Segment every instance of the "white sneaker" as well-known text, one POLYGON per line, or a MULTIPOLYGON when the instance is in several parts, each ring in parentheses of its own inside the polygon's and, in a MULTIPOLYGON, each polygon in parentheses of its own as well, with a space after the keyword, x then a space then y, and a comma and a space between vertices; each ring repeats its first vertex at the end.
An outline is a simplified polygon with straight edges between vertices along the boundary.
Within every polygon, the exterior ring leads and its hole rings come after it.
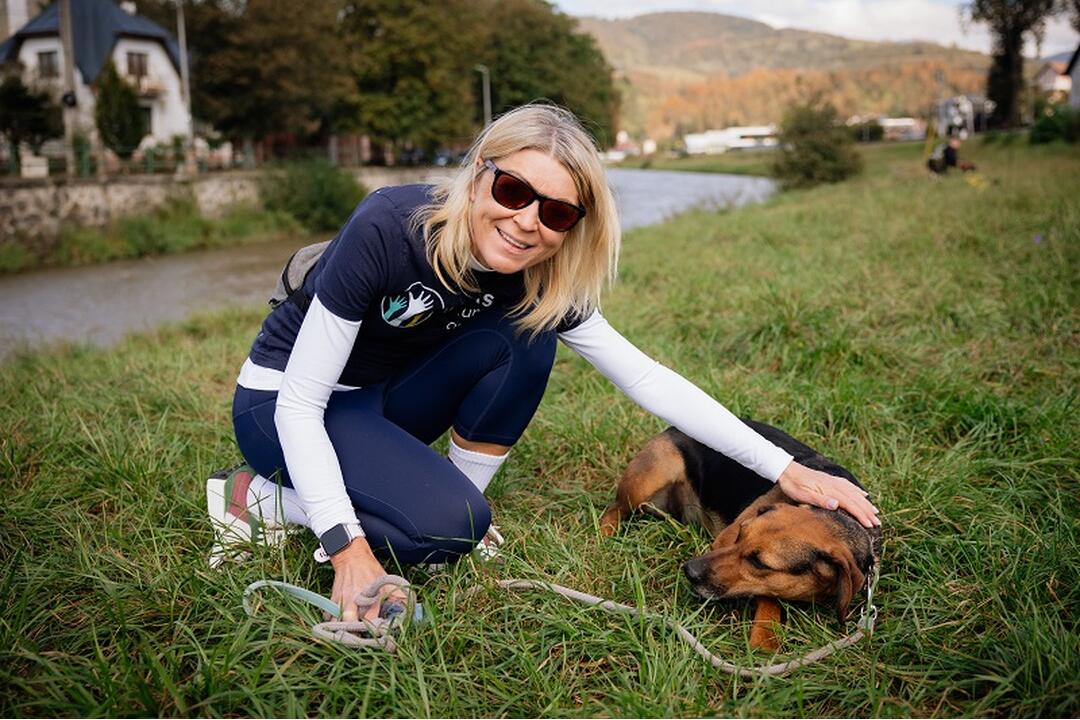
POLYGON ((249 510, 247 503, 248 488, 256 473, 249 465, 241 464, 229 469, 217 471, 208 478, 206 484, 207 510, 216 536, 209 558, 209 564, 212 569, 220 566, 227 559, 244 560, 251 554, 244 548, 253 543, 260 543, 270 546, 280 545, 286 534, 285 526, 265 521, 258 512, 249 510))
POLYGON ((482 562, 487 562, 501 560, 500 547, 506 542, 496 525, 491 525, 484 537, 476 547, 475 552, 482 562))
MULTIPOLYGON (((491 525, 485 535, 473 550, 480 562, 501 561, 502 557, 499 548, 506 542, 496 526, 491 525)), ((430 572, 444 569, 448 563, 421 563, 416 566, 430 572)))

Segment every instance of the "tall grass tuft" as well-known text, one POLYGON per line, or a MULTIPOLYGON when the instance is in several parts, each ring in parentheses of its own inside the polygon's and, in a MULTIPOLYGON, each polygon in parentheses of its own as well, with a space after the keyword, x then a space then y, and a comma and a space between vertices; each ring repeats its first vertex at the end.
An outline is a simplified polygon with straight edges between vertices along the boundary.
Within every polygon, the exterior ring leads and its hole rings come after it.
MULTIPOLYGON (((654 519, 629 522, 614 539, 601 539, 596 522, 624 465, 661 424, 621 396, 584 362, 562 349, 536 419, 488 492, 508 544, 504 566, 463 562, 440 573, 400 568, 417 585, 431 621, 402 635, 399 655, 350 650, 310 639, 314 611, 268 593, 252 619, 240 609, 241 590, 257 578, 281 578, 330 594, 332 575, 312 560, 313 539, 300 535, 217 573, 205 567, 211 538, 202 495, 206 473, 237 459, 228 410, 236 373, 263 316, 256 307, 207 316, 132 338, 110 351, 77 346, 15 359, 0 376, 0 597, 0 715, 337 716, 1075 716, 1080 710, 1080 484, 1077 480, 1080 288, 1080 156, 1065 149, 1019 143, 972 148, 984 184, 959 176, 930 179, 917 146, 871 150, 865 175, 847 183, 787 193, 765 206, 726 212, 694 212, 626 236, 621 284, 605 301, 605 315, 630 339, 741 413, 779 425, 847 465, 870 489, 883 513, 886 545, 877 600, 883 611, 873 638, 784 678, 745 681, 717 673, 667 631, 539 593, 513 594, 489 589, 467 599, 464 589, 494 577, 545 579, 665 613, 693 629, 714 652, 741 664, 771 660, 747 648, 748 610, 740 603, 703 603, 680 581, 680 563, 709 544, 702 530, 654 519)), ((831 609, 789 603, 781 650, 796 655, 842 634, 831 609)))

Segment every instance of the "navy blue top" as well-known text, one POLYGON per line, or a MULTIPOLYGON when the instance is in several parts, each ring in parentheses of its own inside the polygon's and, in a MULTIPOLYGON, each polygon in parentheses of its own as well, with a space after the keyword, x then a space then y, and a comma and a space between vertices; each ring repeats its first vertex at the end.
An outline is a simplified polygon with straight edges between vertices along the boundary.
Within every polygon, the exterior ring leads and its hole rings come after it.
MULTIPOLYGON (((438 280, 426 255, 422 231, 412 228, 411 217, 417 208, 432 201, 430 185, 409 185, 383 188, 371 193, 359 204, 306 279, 303 290, 310 296, 315 295, 330 312, 349 321, 361 321, 358 337, 339 381, 345 385, 360 386, 378 383, 430 350, 486 308, 507 308, 519 301, 523 293, 522 273, 474 272, 480 291, 474 294, 447 287, 438 280)), ((285 302, 272 311, 266 319, 249 355, 255 364, 284 371, 305 312, 295 303, 285 302)), ((578 325, 580 319, 560 325, 559 331, 578 325)))

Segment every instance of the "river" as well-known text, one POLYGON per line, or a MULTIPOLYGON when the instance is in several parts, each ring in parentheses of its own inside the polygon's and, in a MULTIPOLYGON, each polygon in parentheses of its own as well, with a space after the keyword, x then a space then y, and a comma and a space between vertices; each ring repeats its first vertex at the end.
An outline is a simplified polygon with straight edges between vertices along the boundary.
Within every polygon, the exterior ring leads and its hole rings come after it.
MULTIPOLYGON (((235 305, 250 305, 266 302, 284 262, 307 238, 270 242, 176 255, 155 257, 76 268, 51 269, 0 277, 0 361, 21 349, 38 349, 61 341, 107 345, 130 333, 181 320, 195 313, 235 305)), ((654 224, 694 207, 733 207, 764 201, 776 190, 770 179, 743 176, 646 170, 610 169, 608 173, 624 229, 654 224)))

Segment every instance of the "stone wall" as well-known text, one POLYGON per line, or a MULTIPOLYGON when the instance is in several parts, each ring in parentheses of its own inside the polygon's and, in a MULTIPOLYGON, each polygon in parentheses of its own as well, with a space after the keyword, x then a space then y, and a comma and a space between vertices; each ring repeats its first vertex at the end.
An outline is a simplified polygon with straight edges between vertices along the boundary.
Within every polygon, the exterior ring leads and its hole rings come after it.
MULTIPOLYGON (((173 198, 181 199, 192 198, 202 213, 209 217, 218 217, 232 207, 257 203, 260 172, 235 172, 205 174, 194 179, 178 179, 170 176, 138 175, 105 180, 57 180, 29 181, 7 180, 0 184, 0 243, 13 241, 20 238, 33 244, 51 241, 57 237, 63 223, 99 227, 123 216, 147 212, 163 205, 173 198)), ((388 185, 429 181, 446 175, 450 171, 442 168, 403 168, 363 167, 351 170, 357 180, 369 190, 388 185)))

